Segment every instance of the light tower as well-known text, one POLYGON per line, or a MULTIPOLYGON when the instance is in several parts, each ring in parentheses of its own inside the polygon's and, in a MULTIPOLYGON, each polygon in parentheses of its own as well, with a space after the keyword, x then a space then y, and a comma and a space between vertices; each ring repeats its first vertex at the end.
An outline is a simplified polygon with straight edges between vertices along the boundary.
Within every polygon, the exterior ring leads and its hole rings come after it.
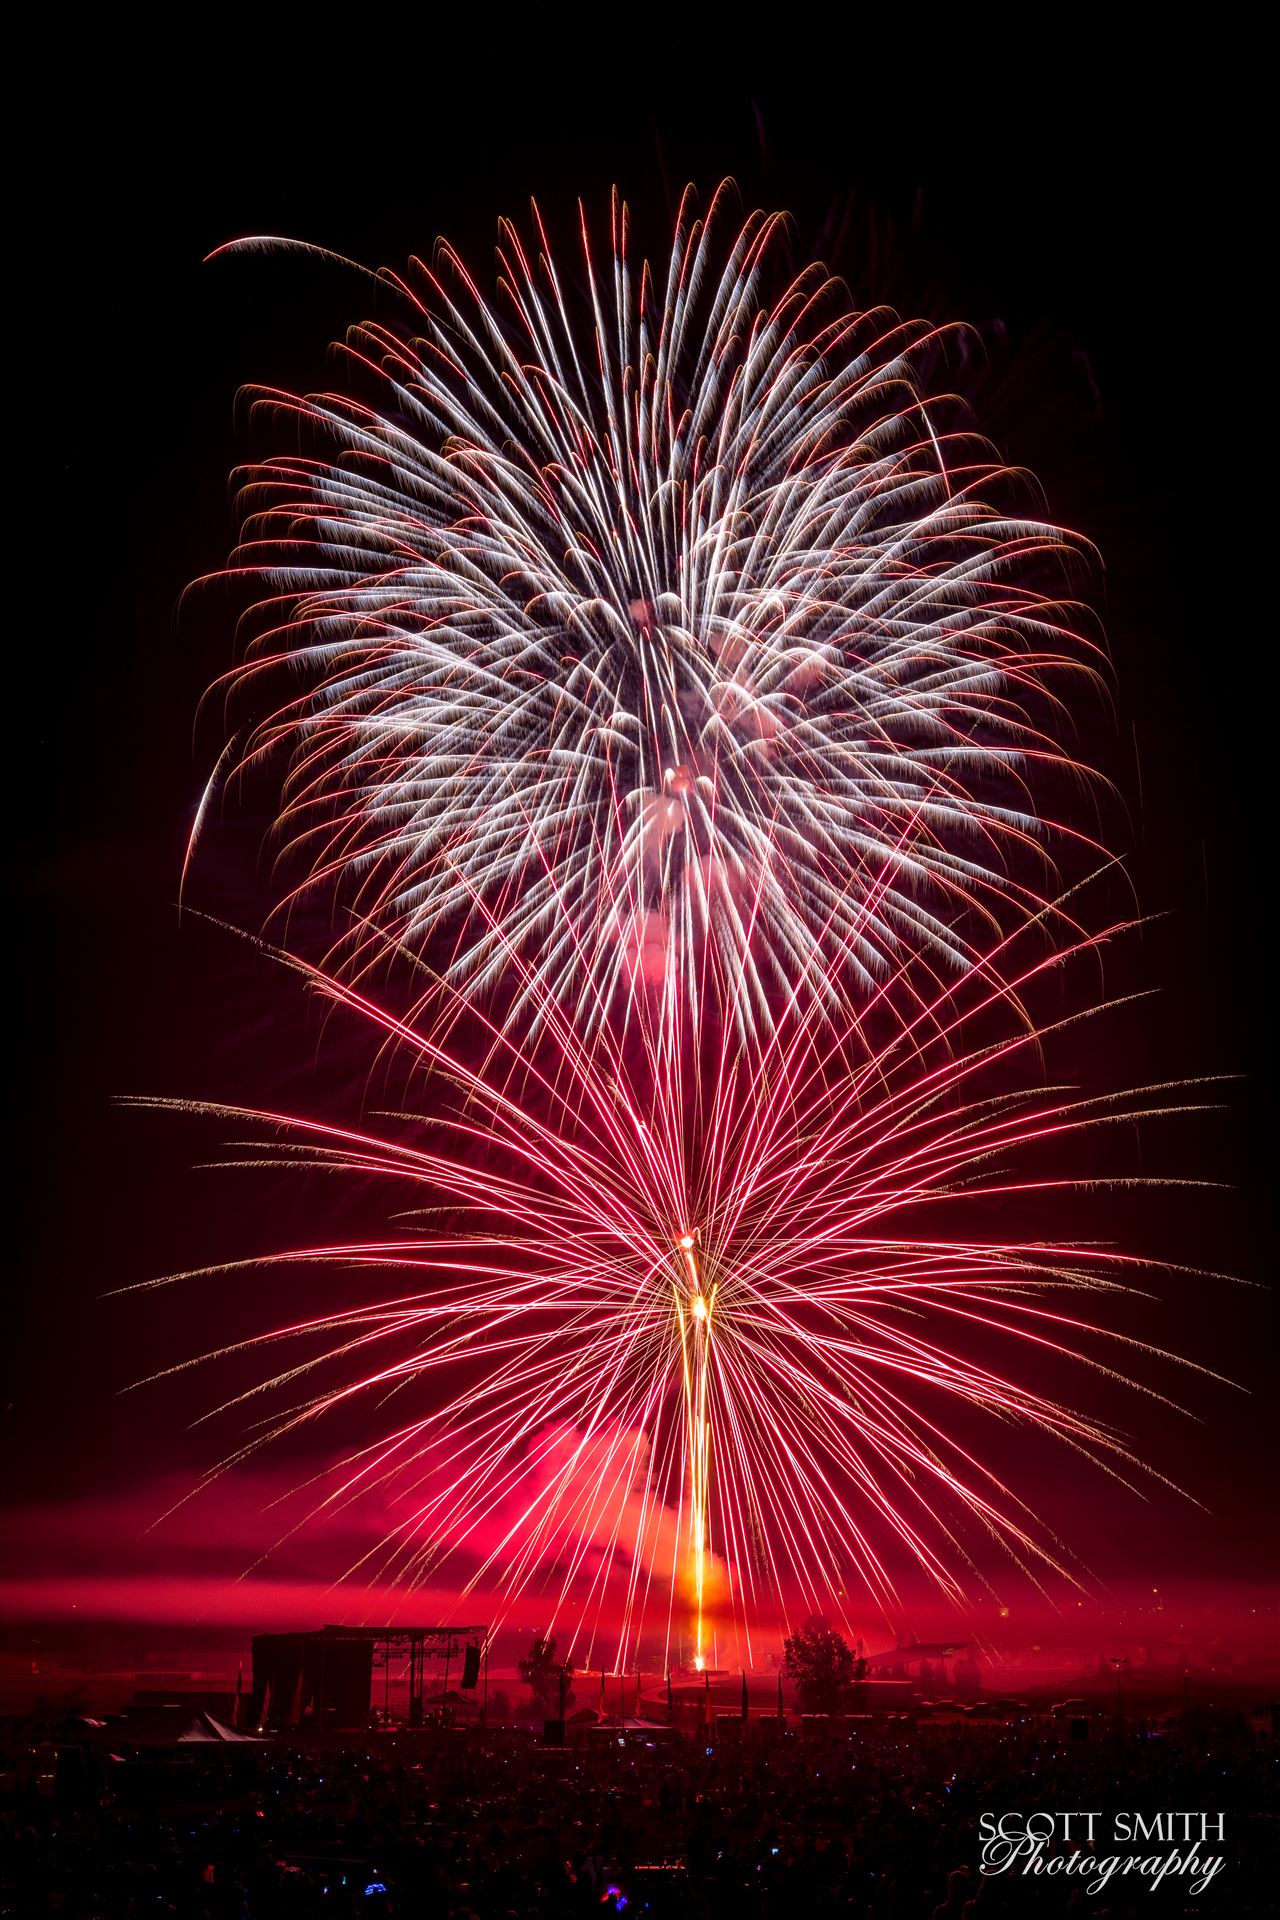
POLYGON ((683 1234, 676 1243, 686 1270, 682 1284, 672 1283, 681 1341, 686 1427, 685 1441, 688 1477, 688 1557, 694 1597, 695 1668, 700 1671, 706 1666, 703 1619, 709 1518, 710 1467, 710 1424, 709 1391, 716 1285, 704 1294, 696 1262, 696 1231, 683 1234))

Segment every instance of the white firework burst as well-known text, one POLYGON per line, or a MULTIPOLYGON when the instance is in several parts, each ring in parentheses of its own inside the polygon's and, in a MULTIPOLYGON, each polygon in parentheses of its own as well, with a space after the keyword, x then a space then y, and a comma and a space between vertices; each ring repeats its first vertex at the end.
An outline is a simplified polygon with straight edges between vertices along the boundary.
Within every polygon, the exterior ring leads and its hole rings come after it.
MULTIPOLYGON (((1056 834, 1038 805, 1039 770, 1074 766, 1055 720, 1069 676, 1094 676, 1097 654, 1065 592, 1072 536, 1001 509, 1009 477, 948 401, 925 399, 922 372, 937 358, 938 329, 850 308, 845 290, 816 265, 789 279, 781 267, 782 220, 756 213, 727 236, 724 189, 701 220, 683 203, 664 281, 629 259, 627 210, 614 198, 609 266, 597 269, 585 223, 575 283, 557 268, 535 207, 536 253, 504 224, 497 297, 486 301, 451 249, 392 283, 413 325, 362 324, 347 339, 352 393, 258 396, 302 420, 317 450, 266 460, 244 474, 245 538, 234 565, 270 588, 232 690, 253 707, 221 766, 286 762, 278 824, 296 887, 331 888, 351 914, 348 959, 371 928, 441 969, 453 993, 492 994, 513 945, 532 960, 535 990, 586 1020, 642 1003, 697 1018, 714 1006, 758 1038, 788 1000, 865 995, 910 953, 944 968, 966 967, 992 925, 1040 912, 1056 834), (295 669, 270 712, 258 703, 275 670, 295 669)), ((504 1017, 532 1010, 526 987, 504 1017)))

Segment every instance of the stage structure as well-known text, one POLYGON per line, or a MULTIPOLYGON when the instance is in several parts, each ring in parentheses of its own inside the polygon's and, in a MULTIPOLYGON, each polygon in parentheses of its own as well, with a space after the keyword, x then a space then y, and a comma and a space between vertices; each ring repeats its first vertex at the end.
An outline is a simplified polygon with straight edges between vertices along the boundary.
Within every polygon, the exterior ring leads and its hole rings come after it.
POLYGON ((389 1683, 392 1666, 400 1663, 408 1681, 408 1726, 423 1726, 429 1703, 447 1713, 450 1667, 461 1660, 458 1692, 473 1694, 483 1678, 483 1699, 476 1703, 482 1714, 487 1706, 488 1625, 356 1627, 330 1625, 308 1632, 258 1634, 253 1639, 253 1689, 242 1724, 294 1727, 306 1724, 334 1729, 367 1728, 371 1717, 375 1654, 385 1680, 381 1719, 390 1721, 389 1683), (444 1662, 439 1697, 428 1703, 426 1681, 428 1660, 444 1662))

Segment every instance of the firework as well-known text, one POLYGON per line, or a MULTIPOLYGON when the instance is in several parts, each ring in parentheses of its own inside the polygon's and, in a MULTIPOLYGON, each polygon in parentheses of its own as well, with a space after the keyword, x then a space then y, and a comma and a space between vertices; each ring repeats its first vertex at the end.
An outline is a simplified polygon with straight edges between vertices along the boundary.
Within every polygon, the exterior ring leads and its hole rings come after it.
POLYGON ((760 1038, 799 992, 820 999, 837 1023, 912 955, 961 970, 1060 890, 1052 863, 1076 835, 1046 819, 1038 794, 1078 768, 1064 742, 1064 699, 1096 676, 1099 655, 1066 588, 1076 539, 1010 506, 1020 492, 950 397, 929 387, 944 363, 945 329, 849 308, 846 290, 816 265, 789 279, 781 218, 753 214, 735 231, 723 188, 702 220, 686 196, 665 268, 634 264, 625 208, 615 200, 603 267, 583 221, 576 260, 561 269, 534 208, 531 247, 504 223, 497 299, 487 301, 453 250, 380 279, 401 315, 355 327, 342 350, 347 390, 307 397, 261 390, 256 398, 308 450, 267 460, 240 475, 245 535, 230 572, 260 586, 245 662, 222 688, 240 722, 198 815, 230 772, 279 774, 278 843, 287 908, 308 888, 331 894, 350 917, 328 964, 358 969, 372 930, 442 971, 449 989, 492 1004, 509 988, 512 945, 527 963, 509 1021, 555 1002, 586 1023, 645 998, 674 1020, 727 1010, 743 1037, 760 1038))
MULTIPOLYGON (((537 1591, 551 1620, 571 1620, 580 1650, 615 1632, 614 1661, 626 1667, 643 1631, 702 1661, 716 1644, 751 1662, 753 1635, 816 1607, 857 1626, 867 1605, 900 1622, 904 1564, 920 1570, 957 1606, 1009 1556, 1031 1580, 1084 1578, 1067 1550, 964 1434, 974 1419, 1034 1428, 1126 1482, 1145 1470, 1119 1431, 1018 1379, 1032 1361, 1069 1358, 1124 1381, 1119 1361, 1160 1352, 1106 1331, 1089 1310, 1145 1278, 1144 1264, 1106 1247, 975 1233, 972 1216, 1086 1183, 1017 1169, 1040 1142, 1187 1103, 1169 1088, 1095 1098, 1041 1085, 1032 1064, 1054 1030, 1021 1021, 1008 994, 980 972, 946 988, 869 1061, 832 1068, 830 1025, 815 1016, 780 1029, 751 1073, 731 1046, 691 1068, 582 1039, 554 1005, 543 1010, 549 1077, 526 1045, 517 1074, 480 1073, 346 982, 304 968, 313 986, 459 1091, 452 1121, 385 1132, 221 1107, 203 1109, 249 1124, 248 1158, 376 1179, 423 1212, 383 1238, 297 1248, 263 1265, 325 1262, 397 1278, 392 1295, 275 1329, 294 1353, 261 1384, 277 1409, 217 1470, 362 1401, 372 1410, 394 1394, 399 1417, 331 1467, 316 1516, 377 1490, 398 1515, 386 1539, 348 1578, 419 1584, 449 1565, 505 1607, 537 1591), (440 1231, 440 1206, 460 1208, 462 1223, 440 1231)), ((1025 997, 1050 963, 1002 955, 999 968, 1025 997)), ((522 1051, 491 1025, 494 1050, 522 1051)))
POLYGON ((1067 1550, 982 1457, 975 1422, 1014 1423, 1055 1438, 1122 1480, 1144 1470, 1120 1432, 1033 1385, 1037 1362, 1072 1359, 1123 1379, 1094 1320, 1067 1297, 1124 1291, 1142 1264, 1104 1246, 994 1235, 989 1213, 1074 1184, 1021 1166, 1052 1140, 1178 1102, 1168 1091, 1092 1097, 1039 1084, 1040 1049, 1065 1018, 1030 1014, 1044 974, 1100 947, 1074 913, 1101 849, 1055 815, 1054 793, 1088 775, 1069 747, 1070 710, 1098 679, 1101 653, 1068 589, 1080 542, 1018 509, 1019 489, 943 389, 947 330, 850 308, 846 291, 817 266, 789 274, 782 221, 755 213, 734 228, 723 189, 702 220, 686 196, 664 270, 638 265, 617 198, 603 266, 585 223, 565 269, 533 209, 531 245, 503 224, 497 298, 486 299, 453 251, 377 279, 396 309, 347 337, 341 392, 256 397, 300 449, 242 473, 243 539, 230 571, 255 593, 242 662, 219 687, 234 721, 191 843, 224 781, 273 788, 280 914, 325 895, 337 930, 320 966, 292 962, 429 1076, 428 1119, 373 1130, 244 1111, 252 1157, 384 1181, 421 1213, 384 1237, 276 1256, 399 1275, 396 1294, 277 1329, 297 1356, 261 1384, 277 1410, 227 1462, 351 1407, 395 1401, 401 1416, 335 1467, 319 1512, 380 1489, 400 1518, 353 1576, 421 1583, 446 1563, 508 1607, 535 1589, 589 1650, 609 1619, 625 1666, 655 1613, 701 1665, 727 1632, 750 1659, 752 1631, 811 1608, 901 1616, 903 1568, 921 1569, 958 1606, 997 1551, 1034 1580, 1081 1578, 1067 1550), (407 960, 424 989, 410 1012, 391 1012, 369 982, 407 960))

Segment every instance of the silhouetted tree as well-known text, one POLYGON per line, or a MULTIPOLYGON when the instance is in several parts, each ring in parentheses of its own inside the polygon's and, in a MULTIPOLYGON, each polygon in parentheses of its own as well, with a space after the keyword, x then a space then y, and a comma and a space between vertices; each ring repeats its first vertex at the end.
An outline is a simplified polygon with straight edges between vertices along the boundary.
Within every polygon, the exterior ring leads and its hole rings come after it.
POLYGON ((530 1690, 536 1704, 546 1718, 559 1717, 562 1707, 567 1709, 573 1698, 571 1683, 574 1671, 571 1663, 556 1661, 556 1640, 538 1636, 534 1638, 528 1653, 517 1663, 521 1677, 530 1690))
POLYGON ((860 1638, 855 1644, 855 1653, 849 1705, 852 1710, 861 1711, 865 1709, 868 1691, 866 1684, 868 1669, 868 1663, 865 1656, 863 1643, 860 1638))
POLYGON ((813 1617, 784 1642, 784 1672, 797 1682, 801 1708, 807 1712, 846 1712, 856 1700, 855 1690, 865 1680, 866 1664, 826 1619, 813 1617))

